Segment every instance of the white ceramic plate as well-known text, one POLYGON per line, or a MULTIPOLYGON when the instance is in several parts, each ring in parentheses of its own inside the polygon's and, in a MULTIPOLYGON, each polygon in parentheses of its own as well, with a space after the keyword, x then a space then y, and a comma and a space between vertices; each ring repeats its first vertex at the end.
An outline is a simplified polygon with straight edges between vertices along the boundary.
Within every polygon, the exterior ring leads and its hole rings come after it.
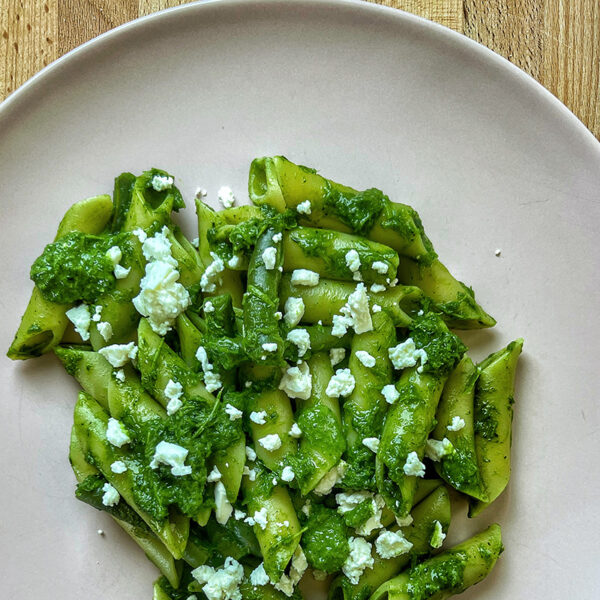
MULTIPOLYGON (((476 360, 520 335, 526 340, 518 381, 511 485, 495 506, 467 527, 482 528, 494 519, 502 523, 506 550, 490 578, 463 598, 597 598, 600 591, 598 532, 600 528, 599 415, 597 396, 599 337, 600 145, 573 115, 530 78, 493 53, 451 31, 403 13, 366 4, 342 2, 250 2, 224 1, 185 6, 129 24, 86 44, 42 72, 0 106, 1 255, 2 259, 0 347, 7 349, 30 293, 29 266, 54 234, 59 219, 70 204, 86 196, 110 192, 115 174, 158 166, 175 173, 189 205, 182 219, 189 234, 194 234, 193 193, 200 184, 215 198, 217 188, 226 183, 244 198, 249 162, 255 156, 280 153, 358 188, 376 185, 398 200, 415 205, 442 258, 460 278, 473 285, 482 304, 499 320, 496 330, 465 335, 476 360)), ((131 541, 104 515, 76 501, 67 451, 76 387, 52 356, 22 364, 0 361, 4 397, 0 409, 2 598, 64 599, 150 598, 155 570, 131 541)), ((464 536, 464 514, 457 514, 452 538, 464 536)))

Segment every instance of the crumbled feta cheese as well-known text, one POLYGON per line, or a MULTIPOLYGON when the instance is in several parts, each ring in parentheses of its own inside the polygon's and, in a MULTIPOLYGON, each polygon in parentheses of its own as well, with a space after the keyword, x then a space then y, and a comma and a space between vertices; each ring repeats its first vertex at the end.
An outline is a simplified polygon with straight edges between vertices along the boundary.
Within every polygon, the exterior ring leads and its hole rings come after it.
POLYGON ((272 236, 272 240, 274 243, 278 243, 282 241, 283 234, 280 231, 272 236))
POLYGON ((253 517, 255 524, 259 526, 263 530, 265 530, 267 525, 268 520, 267 513, 267 509, 264 507, 254 513, 253 517))
POLYGON ((380 442, 379 438, 375 437, 369 437, 362 440, 362 444, 372 451, 372 452, 377 453, 380 443, 380 442))
POLYGON ((208 600, 243 600, 239 587, 244 577, 244 573, 243 566, 237 561, 231 557, 227 557, 222 569, 215 569, 207 565, 203 565, 193 570, 191 575, 203 586, 202 591, 208 600))
POLYGON ((169 401, 167 405, 167 414, 170 415, 174 414, 182 405, 181 397, 183 393, 183 388, 181 384, 170 379, 165 387, 164 394, 169 401))
POLYGON ((200 282, 200 285, 203 292, 212 293, 216 291, 216 284, 220 279, 219 274, 223 272, 225 268, 223 260, 214 252, 210 252, 213 262, 210 263, 202 275, 200 282))
POLYGON ((112 262, 114 266, 118 264, 122 258, 122 251, 119 246, 116 245, 109 248, 106 253, 107 258, 112 262))
POLYGON ((270 434, 263 437, 258 440, 259 444, 268 451, 271 452, 276 450, 280 448, 282 444, 281 440, 278 434, 270 434))
POLYGON ((141 228, 137 228, 132 231, 132 232, 138 239, 142 244, 145 242, 148 236, 146 232, 142 229, 141 228))
POLYGON ((346 352, 345 348, 332 348, 329 353, 331 365, 335 366, 344 360, 346 352))
POLYGON ((376 360, 369 352, 360 350, 355 352, 355 354, 358 359, 365 367, 370 368, 374 367, 376 363, 376 360))
POLYGON ((134 360, 137 356, 138 348, 133 341, 127 344, 115 344, 107 346, 98 350, 98 353, 102 355, 115 369, 123 366, 130 360, 134 360))
POLYGON ((418 311, 417 316, 422 316, 424 315, 424 311, 422 309, 418 311))
POLYGON ((368 568, 372 568, 374 564, 374 560, 371 554, 372 545, 363 538, 359 537, 349 537, 350 553, 342 567, 343 572, 353 585, 357 584, 364 571, 368 568))
POLYGON ((336 501, 338 504, 338 513, 342 515, 352 510, 364 502, 371 501, 372 513, 370 517, 355 530, 360 535, 368 535, 374 530, 383 527, 381 520, 382 512, 385 505, 385 502, 382 496, 378 494, 374 495, 371 491, 364 490, 357 492, 336 494, 336 501))
POLYGON ((179 398, 173 398, 168 401, 166 408, 167 413, 170 417, 174 414, 182 407, 183 403, 181 399, 179 398))
POLYGON ((210 483, 214 483, 221 480, 222 475, 220 471, 216 465, 215 465, 208 476, 207 477, 206 481, 210 483))
POLYGON ((381 392, 385 399, 388 404, 393 404, 397 401, 400 396, 399 392, 393 384, 388 384, 382 388, 381 392))
POLYGON ((247 459, 249 461, 255 461, 257 457, 255 450, 249 446, 246 446, 245 450, 247 459))
POLYGON ((345 261, 346 265, 351 272, 357 272, 360 268, 361 264, 360 257, 358 253, 355 249, 350 249, 345 255, 345 261))
POLYGON ((200 242, 198 237, 191 239, 191 243, 194 248, 199 249, 199 246, 200 242))
POLYGON ((289 482, 290 482, 295 478, 295 474, 293 470, 290 466, 285 466, 282 471, 281 477, 282 481, 289 482))
POLYGON ((382 261, 374 261, 371 266, 372 266, 373 271, 374 270, 378 273, 383 275, 388 273, 388 264, 382 261))
POLYGON ((442 546, 443 542, 447 535, 443 531, 442 525, 439 520, 434 521, 434 527, 430 541, 431 547, 436 549, 442 546))
POLYGON ((499 248, 498 247, 495 251, 495 256, 500 257, 498 256, 502 256, 501 255, 502 250, 499 248))
POLYGON ((227 186, 222 186, 217 193, 218 199, 222 205, 225 209, 230 208, 235 204, 236 199, 231 188, 227 186))
POLYGON ((279 311, 276 311, 274 314, 275 319, 277 320, 281 320, 283 317, 283 313, 279 311))
POLYGON ((349 368, 345 369, 338 369, 333 377, 331 377, 326 389, 326 395, 333 398, 338 398, 341 396, 345 397, 351 394, 355 386, 355 380, 349 368))
POLYGON ((127 469, 127 465, 122 461, 121 460, 117 460, 112 463, 110 467, 112 472, 118 474, 124 473, 127 469))
POLYGON ((213 366, 210 362, 206 351, 203 346, 199 346, 196 352, 196 359, 201 363, 201 367, 204 374, 204 384, 208 392, 214 392, 222 387, 222 383, 219 374, 213 372, 213 366))
POLYGON ((117 490, 109 483, 104 483, 102 490, 104 493, 102 499, 103 505, 110 507, 114 506, 118 504, 120 499, 120 496, 117 490))
POLYGON ((291 277, 291 281, 292 285, 300 285, 312 287, 316 286, 319 282, 320 275, 313 271, 305 269, 295 269, 292 273, 291 277))
POLYGON ((249 416, 250 421, 251 421, 256 424, 260 425, 264 425, 266 422, 267 413, 263 410, 264 411, 252 411, 249 416))
POLYGON ((375 542, 376 551, 382 559, 388 559, 396 557, 409 552, 413 546, 400 532, 385 531, 380 533, 375 542))
POLYGON ((348 327, 352 326, 357 334, 364 333, 373 329, 367 292, 363 283, 359 283, 356 287, 355 291, 351 293, 346 304, 340 309, 341 315, 334 315, 332 333, 334 336, 341 337, 346 333, 348 327))
POLYGON ((354 492, 343 492, 335 495, 335 499, 338 506, 337 512, 342 515, 353 510, 364 501, 373 498, 373 493, 366 490, 354 492))
POLYGON ((97 329, 100 334, 107 343, 112 336, 113 332, 112 325, 108 322, 101 322, 97 324, 97 329))
POLYGON ((151 181, 151 184, 154 190, 160 192, 169 189, 173 186, 174 181, 173 177, 167 176, 158 175, 154 175, 151 181))
POLYGON ((124 382, 125 380, 125 374, 123 369, 118 369, 114 374, 117 380, 121 381, 119 382, 124 382))
POLYGON ((296 209, 298 213, 303 214, 310 215, 312 211, 311 204, 310 200, 306 200, 296 205, 296 209))
POLYGON ((168 237, 170 232, 167 226, 163 226, 162 230, 155 233, 153 237, 149 237, 143 242, 142 249, 143 254, 148 262, 152 262, 156 261, 165 262, 176 268, 179 265, 171 253, 171 243, 168 237))
POLYGON ((414 341, 410 337, 403 342, 394 347, 389 348, 388 352, 395 369, 402 369, 415 366, 420 359, 422 367, 427 361, 427 354, 425 350, 416 348, 414 341))
POLYGON ((444 457, 450 454, 454 451, 454 447, 448 438, 444 437, 443 440, 428 439, 426 443, 425 454, 429 459, 436 462, 441 460, 444 457))
POLYGON ((286 339, 298 347, 298 357, 302 358, 311 347, 311 342, 309 332, 305 329, 294 329, 289 331, 286 339))
POLYGON ((456 432, 459 431, 464 428, 466 424, 464 420, 459 416, 454 416, 450 425, 447 426, 447 430, 456 432))
POLYGON ((240 268, 242 266, 243 262, 243 256, 238 254, 231 257, 227 262, 228 269, 229 268, 235 270, 240 268))
POLYGON ((277 249, 274 247, 268 247, 263 251, 262 255, 262 259, 266 270, 273 270, 276 265, 277 253, 277 249))
POLYGON ((403 467, 403 471, 407 476, 411 476, 424 477, 425 473, 425 466, 419 459, 418 455, 415 451, 411 451, 408 455, 405 463, 403 467))
POLYGON ((103 308, 101 305, 97 305, 94 309, 94 313, 91 318, 92 321, 97 323, 101 321, 101 315, 103 308))
POLYGON ((171 467, 171 474, 175 476, 183 476, 191 474, 192 470, 191 466, 183 465, 188 454, 188 450, 176 444, 162 441, 156 445, 154 456, 150 464, 151 469, 157 469, 160 463, 171 467))
POLYGON ((219 524, 224 525, 227 523, 233 512, 233 508, 227 497, 225 486, 222 481, 217 481, 214 489, 215 509, 215 516, 216 520, 219 524))
POLYGON ((213 304, 210 300, 209 300, 204 303, 204 310, 205 314, 215 312, 215 308, 213 304))
POLYGON ((286 596, 291 597, 294 592, 294 588, 300 580, 308 567, 308 562, 301 546, 298 546, 292 558, 290 567, 289 576, 284 574, 278 582, 274 584, 275 589, 285 594, 286 596))
POLYGON ((263 343, 262 345, 262 349, 267 352, 276 352, 278 348, 278 347, 277 343, 263 343))
POLYGON ((351 327, 353 322, 351 318, 344 315, 334 315, 332 321, 332 335, 336 337, 342 337, 346 334, 349 327, 351 327))
POLYGON ((372 313, 374 314, 380 312, 381 312, 382 308, 379 304, 373 304, 372 309, 372 313))
POLYGON ((272 483, 275 487, 278 483, 278 482, 277 478, 274 477, 272 480, 272 483))
POLYGON ((243 415, 243 412, 234 406, 228 403, 225 406, 225 412, 228 414, 231 421, 234 421, 238 419, 241 419, 243 415))
POLYGON ((300 428, 297 423, 293 423, 293 424, 288 433, 291 437, 298 438, 302 437, 302 432, 300 428))
POLYGON ((89 340, 90 336, 89 329, 91 322, 91 317, 88 304, 81 304, 70 309, 65 313, 68 319, 73 323, 75 330, 80 336, 83 341, 89 340))
POLYGON ((266 586, 269 582, 269 578, 265 571, 264 567, 264 563, 261 563, 258 567, 251 572, 250 577, 250 583, 254 586, 266 586))
POLYGON ((373 293, 380 293, 385 291, 387 289, 386 288, 383 284, 373 283, 370 287, 370 291, 373 293))
POLYGON ((130 443, 131 439, 124 427, 116 418, 109 417, 106 433, 107 440, 114 446, 120 448, 124 445, 130 443))
POLYGON ((360 271, 357 271, 353 272, 353 280, 359 282, 363 281, 363 279, 362 275, 360 271))
POLYGON ((301 508, 301 512, 307 517, 311 516, 310 515, 311 505, 311 501, 312 500, 308 499, 301 508))
POLYGON ((346 472, 348 466, 345 461, 342 460, 323 476, 313 491, 319 495, 326 495, 330 493, 335 486, 341 482, 346 472))
POLYGON ((396 516, 395 519, 399 527, 405 527, 411 525, 413 522, 413 518, 409 513, 408 515, 404 517, 400 517, 396 516))
POLYGON ((114 275, 116 279, 120 280, 126 278, 129 274, 131 270, 131 268, 132 267, 126 268, 121 265, 115 265, 114 270, 114 275))
POLYGON ((248 476, 248 477, 251 482, 255 480, 256 476, 256 472, 254 469, 250 469, 246 464, 243 469, 243 475, 248 476))
POLYGON ((246 518, 247 514, 242 511, 238 509, 235 509, 234 512, 234 516, 235 520, 239 520, 238 521, 243 519, 246 518))
POLYGON ((288 368, 283 375, 278 388, 282 390, 291 398, 299 398, 305 400, 309 400, 312 390, 312 377, 308 365, 305 361, 301 361, 298 366, 288 368))

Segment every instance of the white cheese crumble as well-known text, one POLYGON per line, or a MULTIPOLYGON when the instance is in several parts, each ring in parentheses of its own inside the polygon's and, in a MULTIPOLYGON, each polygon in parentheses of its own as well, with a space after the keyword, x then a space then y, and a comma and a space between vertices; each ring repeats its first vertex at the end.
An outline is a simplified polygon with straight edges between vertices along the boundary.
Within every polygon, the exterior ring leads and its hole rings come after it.
POLYGON ((343 493, 336 494, 336 501, 338 504, 338 513, 342 515, 352 510, 364 502, 371 501, 372 514, 366 521, 356 528, 356 532, 360 535, 370 535, 373 530, 383 527, 381 520, 382 512, 385 505, 385 502, 382 496, 378 494, 374 495, 371 491, 364 490, 359 492, 343 493))
POLYGON ((228 414, 231 421, 234 421, 242 418, 243 414, 243 412, 236 407, 232 405, 228 402, 225 406, 225 410, 226 414, 228 414))
POLYGON ((268 520, 267 514, 267 510, 264 506, 260 511, 255 511, 253 518, 255 524, 259 526, 261 530, 265 530, 267 526, 268 520))
POLYGON ((305 200, 297 205, 296 209, 298 213, 303 214, 310 215, 312 211, 311 203, 309 200, 305 200))
POLYGON ((454 447, 448 438, 444 437, 443 440, 428 439, 426 443, 425 454, 430 460, 437 462, 454 451, 454 447))
POLYGON ((286 339, 298 347, 298 357, 302 358, 311 347, 311 342, 309 332, 305 329, 294 329, 288 332, 286 339))
POLYGON ((90 336, 89 329, 91 322, 91 317, 88 304, 81 304, 70 309, 65 313, 68 319, 73 323, 75 330, 80 336, 83 341, 89 340, 90 336))
POLYGON ((459 416, 454 416, 450 425, 447 426, 447 430, 456 432, 459 431, 464 428, 466 424, 464 420, 459 416))
POLYGON ((239 520, 238 521, 243 519, 246 518, 247 515, 242 510, 236 509, 234 511, 234 516, 235 520, 239 520))
POLYGON ((204 188, 199 187, 196 189, 195 196, 197 198, 202 198, 207 197, 208 193, 206 189, 204 188))
POLYGON ((375 437, 370 437, 362 439, 362 444, 373 452, 377 453, 380 443, 380 442, 379 438, 375 437))
POLYGON ((132 232, 138 239, 142 244, 145 242, 148 236, 146 232, 142 229, 141 228, 137 228, 132 231, 132 232))
POLYGON ((254 469, 250 469, 246 464, 243 469, 243 475, 248 477, 251 482, 255 480, 256 476, 256 472, 254 469))
POLYGON ((326 389, 326 395, 333 398, 338 398, 341 396, 345 397, 351 394, 355 386, 355 380, 349 368, 345 369, 338 369, 333 377, 331 377, 326 389))
POLYGON ((126 278, 129 274, 131 270, 131 267, 126 268, 119 264, 117 264, 114 268, 114 275, 116 279, 120 280, 126 278))
POLYGON ((331 365, 335 366, 344 360, 346 352, 345 348, 332 348, 329 353, 331 365))
POLYGON ((374 314, 380 312, 381 312, 382 308, 379 304, 373 304, 372 309, 372 313, 374 314))
POLYGON ((255 461, 257 457, 257 455, 254 449, 249 446, 246 446, 245 450, 247 459, 249 461, 255 461))
POLYGON ((395 369, 402 369, 415 366, 420 359, 421 367, 427 362, 427 354, 425 350, 416 348, 415 344, 412 338, 409 337, 408 339, 394 347, 389 348, 388 353, 395 369))
POLYGON ((262 255, 262 259, 266 270, 273 270, 276 265, 277 253, 277 249, 274 247, 268 247, 263 251, 262 255))
POLYGON ((162 230, 155 233, 153 237, 149 237, 143 242, 142 249, 143 254, 148 262, 158 261, 165 262, 176 268, 178 264, 171 253, 171 243, 168 237, 169 231, 168 227, 163 226, 162 230))
POLYGON ((235 270, 240 268, 242 266, 243 262, 243 258, 242 256, 238 254, 231 257, 227 262, 227 266, 231 269, 235 270))
POLYGON ((276 352, 278 348, 278 347, 277 343, 263 343, 262 345, 262 349, 267 352, 276 352))
POLYGON ((207 565, 203 565, 193 570, 192 575, 198 582, 202 586, 202 590, 208 600, 243 600, 239 587, 244 577, 244 573, 243 566, 237 561, 231 557, 227 557, 222 569, 215 569, 207 565))
POLYGON ((282 442, 278 434, 270 434, 263 437, 258 440, 259 444, 266 450, 270 452, 274 451, 280 448, 282 444, 282 442))
POLYGON ((294 477, 295 479, 295 474, 293 470, 290 466, 285 466, 282 471, 281 477, 282 481, 289 482, 293 481, 294 477))
POLYGON ((209 300, 205 302, 204 306, 204 310, 205 314, 214 312, 215 310, 213 303, 209 300))
POLYGON ((124 473, 127 469, 127 465, 122 461, 121 460, 117 460, 112 463, 110 467, 112 472, 118 474, 124 473))
POLYGON ((301 507, 301 511, 306 517, 310 517, 311 505, 311 500, 307 499, 303 506, 301 507))
POLYGON ((119 263, 122 258, 122 251, 119 246, 116 245, 109 248, 106 253, 106 257, 113 263, 113 266, 115 266, 119 263))
POLYGON ((151 469, 157 469, 160 463, 171 467, 171 474, 175 476, 183 476, 191 474, 192 470, 191 466, 183 465, 188 454, 188 450, 176 444, 164 441, 160 441, 155 448, 154 456, 150 464, 151 469))
POLYGON ((411 525, 413 522, 413 518, 409 513, 408 515, 404 517, 400 517, 396 516, 395 519, 399 527, 405 527, 411 525))
POLYGON ((302 431, 298 425, 297 423, 293 423, 293 424, 288 433, 291 437, 296 438, 300 438, 302 435, 302 431))
POLYGON ((217 481, 214 489, 215 509, 215 517, 218 523, 222 525, 226 524, 231 516, 233 508, 227 497, 225 486, 222 481, 217 481))
POLYGON ((213 372, 213 366, 210 362, 206 351, 203 346, 199 346, 196 352, 196 359, 201 363, 201 367, 204 374, 204 384, 208 392, 212 393, 222 387, 222 383, 219 374, 213 372))
POLYGON ((383 275, 388 273, 388 264, 382 261, 374 261, 371 266, 373 270, 380 274, 384 274, 383 275))
POLYGON ((385 399, 388 404, 393 404, 397 401, 400 395, 394 384, 388 384, 382 388, 381 392, 385 399))
POLYGON ((234 194, 231 188, 227 186, 223 186, 218 190, 217 195, 218 199, 222 205, 225 209, 230 208, 235 204, 236 199, 234 194))
POLYGON ((373 283, 370 287, 370 291, 373 293, 380 293, 385 291, 387 289, 386 288, 383 284, 373 283))
POLYGON ((385 531, 380 533, 375 542, 376 551, 382 559, 388 559, 396 557, 409 552, 413 546, 400 532, 385 531))
POLYGON ((280 320, 283 318, 283 313, 279 311, 276 311, 274 314, 275 319, 279 321, 280 320))
POLYGON ((289 597, 293 595, 295 586, 296 586, 302 577, 308 566, 307 560, 301 546, 298 546, 292 558, 289 575, 283 574, 278 582, 274 584, 274 588, 289 597))
POLYGON ((430 541, 431 547, 436 549, 442 546, 443 542, 447 535, 443 531, 442 525, 439 520, 434 521, 434 527, 430 541))
POLYGON ((109 417, 106 433, 107 440, 114 446, 120 448, 124 445, 130 443, 131 439, 124 427, 116 418, 109 417))
POLYGON ((107 342, 109 341, 113 334, 113 330, 112 325, 108 322, 101 322, 97 324, 97 329, 103 339, 107 342))
POLYGON ((130 360, 134 360, 137 356, 138 348, 133 341, 127 344, 115 344, 107 346, 98 350, 98 353, 102 355, 115 369, 123 366, 130 360))
POLYGON ((305 269, 296 269, 292 272, 291 279, 291 283, 296 286, 301 285, 305 286, 312 287, 316 286, 319 282, 320 275, 313 271, 305 269))
POLYGON ((347 332, 348 327, 353 327, 357 334, 364 333, 373 329, 367 292, 363 283, 359 283, 356 287, 355 291, 350 294, 346 304, 340 309, 341 315, 333 315, 333 321, 332 336, 341 337, 347 332))
POLYGON ((374 367, 376 363, 376 359, 367 351, 360 350, 355 352, 355 354, 358 359, 365 367, 370 368, 374 367))
POLYGON ((165 397, 169 400, 166 407, 167 413, 170 417, 172 415, 180 409, 182 405, 181 397, 183 393, 183 388, 180 383, 170 379, 165 387, 164 393, 165 397))
POLYGON ((323 476, 313 491, 318 495, 326 495, 330 493, 335 486, 341 482, 346 472, 348 464, 342 460, 323 476))
POLYGON ((425 466, 419 459, 418 455, 415 451, 411 451, 408 455, 405 463, 403 467, 403 471, 407 476, 411 476, 424 477, 425 473, 425 466))
POLYGON ((372 568, 374 564, 374 560, 371 554, 372 545, 363 538, 359 537, 349 537, 350 553, 342 567, 343 572, 353 585, 357 585, 364 571, 368 568, 372 568))
POLYGON ((120 496, 117 490, 109 483, 104 483, 102 490, 104 493, 102 497, 102 503, 106 506, 111 507, 119 504, 120 496))
POLYGON ((360 268, 361 264, 360 257, 358 253, 355 249, 350 249, 345 255, 345 261, 346 265, 351 272, 357 272, 360 268))
POLYGON ((213 260, 207 267, 201 277, 200 284, 202 291, 205 292, 212 293, 216 291, 216 283, 220 281, 219 274, 225 270, 225 266, 223 261, 215 252, 209 252, 213 260))
POLYGON ((101 305, 97 305, 94 309, 94 313, 91 318, 92 321, 97 323, 101 321, 101 315, 103 308, 101 305))
POLYGON ((118 381, 123 382, 125 381, 125 373, 123 369, 120 369, 113 373, 118 381))
POLYGON ((173 186, 174 181, 173 177, 167 176, 158 175, 154 175, 151 181, 152 188, 156 191, 160 192, 169 189, 173 186))
POLYGON ((293 297, 289 297, 285 303, 284 309, 285 313, 284 318, 284 322, 290 327, 295 327, 301 320, 305 311, 305 306, 302 298, 293 297))
POLYGON ((305 400, 309 400, 312 390, 312 377, 308 365, 305 361, 301 361, 298 366, 290 367, 285 371, 279 385, 279 389, 283 390, 290 398, 299 398, 305 400))
POLYGON ((206 481, 210 483, 214 483, 221 480, 222 476, 221 472, 220 471, 216 465, 215 465, 207 477, 206 481))
POLYGON ((250 577, 250 583, 254 586, 266 586, 269 582, 269 578, 265 571, 264 567, 264 563, 262 563, 251 572, 250 577))
POLYGON ((264 411, 252 411, 249 416, 250 421, 251 421, 256 424, 260 425, 264 425, 266 422, 267 413, 263 410, 264 411))

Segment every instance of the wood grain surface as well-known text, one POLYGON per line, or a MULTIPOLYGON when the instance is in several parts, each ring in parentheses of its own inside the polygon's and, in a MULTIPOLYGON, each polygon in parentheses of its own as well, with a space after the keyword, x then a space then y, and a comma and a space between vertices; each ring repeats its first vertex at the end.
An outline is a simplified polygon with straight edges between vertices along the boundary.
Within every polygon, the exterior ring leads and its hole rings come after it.
MULTIPOLYGON (((505 57, 534 77, 571 109, 600 140, 600 0, 368 0, 413 13, 438 22, 470 37, 505 57)), ((46 65, 80 44, 120 24, 162 9, 183 4, 189 0, 0 0, 0 101, 46 65)))

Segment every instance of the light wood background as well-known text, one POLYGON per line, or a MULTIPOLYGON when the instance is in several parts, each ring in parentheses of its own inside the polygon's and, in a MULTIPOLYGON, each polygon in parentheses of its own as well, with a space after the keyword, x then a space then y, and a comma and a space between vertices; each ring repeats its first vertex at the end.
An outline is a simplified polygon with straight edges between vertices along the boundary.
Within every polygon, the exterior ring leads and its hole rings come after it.
MULTIPOLYGON (((570 108, 596 136, 600 139, 600 0, 368 0, 408 11, 440 23, 470 37, 502 55, 534 77, 570 108)), ((68 51, 97 35, 130 20, 166 8, 185 3, 189 0, 0 0, 0 101, 39 70, 68 51)))

